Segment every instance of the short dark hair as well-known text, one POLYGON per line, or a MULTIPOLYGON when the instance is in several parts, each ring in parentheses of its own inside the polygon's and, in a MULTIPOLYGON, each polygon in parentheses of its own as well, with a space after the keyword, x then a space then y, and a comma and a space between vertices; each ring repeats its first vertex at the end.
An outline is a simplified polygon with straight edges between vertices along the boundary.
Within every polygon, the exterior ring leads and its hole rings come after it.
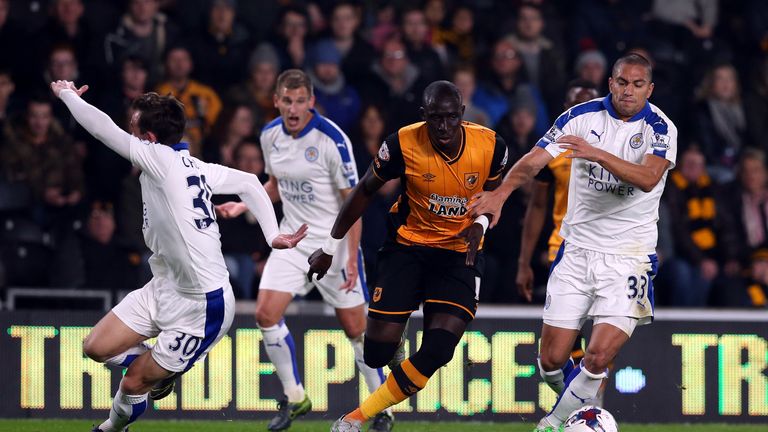
POLYGON ((283 88, 291 89, 306 88, 310 96, 313 96, 313 85, 311 79, 302 71, 298 69, 288 69, 280 74, 277 79, 275 89, 275 95, 283 88))
POLYGON ((422 102, 424 107, 426 107, 435 101, 438 97, 442 97, 446 96, 455 98, 460 104, 463 103, 462 96, 456 85, 449 81, 442 80, 438 81, 434 81, 425 88, 422 102))
POLYGON ((612 76, 614 76, 618 73, 618 69, 625 64, 638 65, 646 68, 648 76, 649 82, 652 82, 652 66, 649 60, 643 56, 639 54, 635 53, 631 53, 623 56, 616 61, 613 66, 612 71, 612 76))
POLYGON ((184 110, 184 105, 172 95, 162 96, 154 92, 149 92, 135 99, 131 104, 131 108, 140 112, 138 127, 141 133, 152 132, 156 137, 158 142, 167 145, 173 145, 180 142, 184 133, 186 121, 184 110))

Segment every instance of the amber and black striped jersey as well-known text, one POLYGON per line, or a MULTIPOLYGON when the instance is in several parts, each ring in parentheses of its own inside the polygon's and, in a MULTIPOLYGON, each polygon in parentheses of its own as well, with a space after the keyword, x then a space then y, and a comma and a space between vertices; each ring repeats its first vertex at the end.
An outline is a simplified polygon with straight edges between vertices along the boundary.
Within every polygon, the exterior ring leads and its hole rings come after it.
POLYGON ((554 199, 552 213, 552 217, 554 226, 551 234, 548 240, 548 258, 550 263, 554 261, 563 239, 559 234, 562 222, 565 216, 568 204, 568 194, 572 160, 566 157, 564 153, 549 162, 536 176, 536 180, 549 184, 554 184, 554 199))
POLYGON ((471 222, 467 204, 475 193, 482 191, 486 182, 499 179, 507 161, 507 148, 504 140, 492 130, 470 122, 463 122, 461 147, 457 155, 451 158, 433 145, 428 137, 426 122, 420 122, 405 127, 386 138, 373 162, 373 174, 383 181, 400 178, 402 182, 403 192, 391 210, 395 241, 404 245, 418 245, 465 252, 467 247, 464 241, 455 236, 471 222))

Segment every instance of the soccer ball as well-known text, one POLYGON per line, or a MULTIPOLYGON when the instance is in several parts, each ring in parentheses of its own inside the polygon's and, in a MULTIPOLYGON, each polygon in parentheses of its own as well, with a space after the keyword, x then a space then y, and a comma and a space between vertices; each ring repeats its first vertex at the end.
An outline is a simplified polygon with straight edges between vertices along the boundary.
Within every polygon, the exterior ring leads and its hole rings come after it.
POLYGON ((601 407, 593 406, 584 406, 570 414, 570 415, 563 425, 562 432, 618 432, 618 427, 614 418, 608 411, 601 407))

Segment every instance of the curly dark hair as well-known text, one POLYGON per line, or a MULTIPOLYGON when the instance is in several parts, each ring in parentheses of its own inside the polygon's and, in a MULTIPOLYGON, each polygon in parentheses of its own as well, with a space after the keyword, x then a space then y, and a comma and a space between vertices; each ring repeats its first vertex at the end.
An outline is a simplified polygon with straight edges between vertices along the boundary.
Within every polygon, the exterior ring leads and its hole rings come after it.
POLYGON ((139 122, 138 126, 141 133, 152 132, 156 137, 158 142, 167 145, 173 145, 179 143, 183 136, 185 128, 186 121, 183 104, 171 95, 161 96, 157 93, 153 92, 149 92, 135 99, 132 104, 131 108, 140 112, 139 122))

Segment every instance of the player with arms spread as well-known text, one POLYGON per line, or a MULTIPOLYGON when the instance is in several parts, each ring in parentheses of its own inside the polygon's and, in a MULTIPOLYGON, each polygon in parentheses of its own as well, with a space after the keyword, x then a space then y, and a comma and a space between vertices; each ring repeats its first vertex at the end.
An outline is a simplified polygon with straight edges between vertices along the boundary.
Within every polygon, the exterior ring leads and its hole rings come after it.
POLYGON ((346 200, 323 247, 312 254, 308 276, 322 278, 331 266, 341 240, 362 214, 377 190, 389 180, 400 178, 404 191, 390 213, 392 223, 391 236, 380 252, 377 282, 368 311, 368 321, 365 339, 365 363, 377 368, 388 364, 397 350, 407 321, 412 312, 424 303, 424 333, 420 350, 394 368, 386 380, 361 406, 333 423, 331 431, 360 431, 364 423, 379 412, 400 402, 422 389, 433 374, 451 360, 455 348, 476 311, 482 266, 482 254, 478 254, 489 220, 487 215, 470 218, 467 205, 476 193, 498 187, 507 156, 507 146, 494 131, 462 120, 464 106, 458 89, 449 81, 437 81, 429 85, 424 92, 421 111, 424 121, 407 126, 386 138, 368 171, 346 200))
POLYGON ((65 103, 76 120, 92 135, 142 170, 140 178, 144 211, 143 231, 146 244, 153 253, 149 261, 154 277, 143 288, 133 291, 96 324, 84 341, 84 352, 93 360, 127 368, 114 399, 108 419, 92 431, 99 432, 123 431, 147 409, 148 395, 153 386, 188 370, 205 356, 227 332, 233 320, 235 302, 221 250, 220 236, 210 198, 214 194, 238 194, 257 218, 268 242, 276 249, 292 248, 305 236, 306 225, 291 234, 280 234, 271 202, 256 176, 218 165, 207 164, 189 155, 188 144, 181 142, 185 123, 183 105, 172 97, 149 93, 134 100, 129 134, 123 131, 105 114, 87 103, 80 97, 89 87, 76 88, 72 82, 57 81, 50 84, 54 94, 65 103), (157 342, 152 348, 143 341, 157 336, 157 342))
MULTIPOLYGON (((368 367, 363 360, 363 334, 365 330, 365 305, 368 293, 363 275, 362 256, 359 250, 361 223, 355 224, 346 238, 337 258, 324 280, 308 281, 305 276, 309 268, 306 260, 314 250, 322 245, 345 198, 358 181, 350 140, 337 125, 312 109, 315 101, 311 79, 299 69, 284 71, 277 79, 274 102, 281 115, 265 126, 260 136, 265 162, 265 171, 270 175, 265 187, 274 201, 282 201, 284 217, 280 224, 282 231, 291 231, 305 223, 309 225, 308 235, 299 247, 289 251, 274 251, 268 259, 260 284, 256 307, 256 320, 264 339, 265 349, 277 372, 287 399, 279 401, 277 414, 268 425, 268 431, 287 430, 295 418, 311 410, 311 403, 299 378, 297 360, 292 337, 284 319, 285 310, 295 295, 305 295, 316 285, 326 303, 334 307, 338 319, 354 350, 356 362, 371 392, 384 382, 383 369, 368 367)), ((390 410, 380 414, 372 424, 372 431, 385 432, 392 429, 393 417, 390 410)), ((218 208, 225 217, 239 215, 246 208, 240 203, 225 203, 218 208)))
POLYGON ((507 174, 501 186, 494 191, 481 193, 470 206, 474 214, 499 213, 503 203, 512 191, 526 183, 555 157, 570 149, 572 162, 567 211, 560 232, 564 239, 550 271, 544 310, 540 357, 541 374, 550 386, 564 388, 553 410, 536 425, 539 431, 556 430, 570 413, 596 396, 609 363, 629 339, 636 326, 649 323, 653 317, 653 279, 657 269, 656 248, 658 209, 668 170, 674 166, 677 148, 677 129, 659 109, 648 102, 653 89, 651 64, 639 54, 629 54, 615 61, 609 81, 610 95, 572 107, 560 116, 549 131, 530 152, 518 161, 507 174), (583 360, 566 378, 561 370, 568 360, 571 348, 586 318, 593 318, 593 331, 583 360))

